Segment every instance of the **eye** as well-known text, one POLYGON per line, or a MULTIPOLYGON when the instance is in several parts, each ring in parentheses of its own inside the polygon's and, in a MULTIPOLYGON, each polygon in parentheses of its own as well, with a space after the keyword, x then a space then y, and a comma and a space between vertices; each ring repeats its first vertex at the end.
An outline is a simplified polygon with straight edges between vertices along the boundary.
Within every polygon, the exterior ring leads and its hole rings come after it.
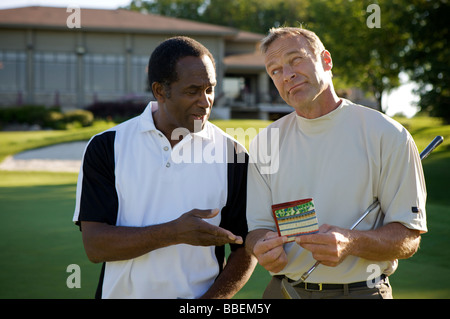
POLYGON ((294 58, 293 58, 291 63, 295 65, 296 64, 300 63, 302 61, 303 57, 299 56, 294 58))
POLYGON ((186 91, 186 94, 189 95, 196 95, 198 91, 197 89, 190 89, 186 91))
POLYGON ((275 69, 271 71, 271 75, 274 76, 278 74, 279 74, 280 70, 281 69, 275 69))

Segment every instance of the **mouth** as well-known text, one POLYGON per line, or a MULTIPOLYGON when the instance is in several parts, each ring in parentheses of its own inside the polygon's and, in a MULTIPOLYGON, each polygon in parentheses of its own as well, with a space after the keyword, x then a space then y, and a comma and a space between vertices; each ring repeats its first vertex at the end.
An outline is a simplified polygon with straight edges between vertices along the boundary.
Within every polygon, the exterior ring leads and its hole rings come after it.
POLYGON ((304 82, 297 84, 292 87, 288 90, 288 94, 292 94, 292 91, 297 88, 303 85, 305 82, 304 82))
POLYGON ((193 119, 195 120, 199 120, 204 121, 206 117, 206 114, 192 114, 193 119))

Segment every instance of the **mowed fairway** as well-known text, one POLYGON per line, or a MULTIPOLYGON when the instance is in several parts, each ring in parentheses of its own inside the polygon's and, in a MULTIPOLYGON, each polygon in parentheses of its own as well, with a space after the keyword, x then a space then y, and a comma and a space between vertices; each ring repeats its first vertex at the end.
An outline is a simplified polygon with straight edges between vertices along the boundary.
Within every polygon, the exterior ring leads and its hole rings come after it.
MULTIPOLYGON (((12 172, 0 171, 0 230, 1 234, 0 251, 0 298, 93 298, 101 266, 90 263, 84 253, 80 232, 72 221, 74 206, 77 174, 68 173, 26 172, 12 172), (73 264, 80 266, 81 274, 80 280, 81 288, 68 288, 67 280, 72 273, 67 272, 67 267, 73 264)), ((403 121, 413 135, 421 151, 435 135, 443 135, 447 140, 423 163, 427 182, 428 194, 428 202, 427 207, 429 232, 423 236, 420 251, 409 260, 400 261, 399 269, 391 278, 395 298, 450 298, 450 252, 448 248, 450 241, 450 202, 448 182, 450 178, 450 126, 444 126, 433 119, 424 119, 421 118, 403 121)), ((247 285, 234 298, 260 298, 270 277, 266 271, 258 266, 247 285)), ((270 122, 236 120, 214 122, 221 128, 242 128, 244 133, 248 128, 264 127, 270 122)), ((15 145, 23 145, 19 136, 14 142, 14 134, 8 133, 8 138, 15 145)), ((2 148, 2 153, 6 155, 14 153, 2 148)), ((0 132, 0 145, 2 136, 7 133, 0 132)), ((248 148, 248 137, 244 144, 248 148)))
POLYGON ((85 256, 81 239, 81 234, 72 221, 77 174, 51 173, 32 173, 6 172, 2 171, 0 175, 0 203, 1 217, 3 221, 0 225, 0 230, 2 239, 0 245, 1 254, 0 265, 1 298, 92 298, 99 272, 99 265, 91 264, 85 256), (70 264, 78 264, 81 269, 81 288, 69 289, 65 283, 70 273, 65 272, 70 264), (10 181, 14 186, 4 187, 4 181, 10 181))

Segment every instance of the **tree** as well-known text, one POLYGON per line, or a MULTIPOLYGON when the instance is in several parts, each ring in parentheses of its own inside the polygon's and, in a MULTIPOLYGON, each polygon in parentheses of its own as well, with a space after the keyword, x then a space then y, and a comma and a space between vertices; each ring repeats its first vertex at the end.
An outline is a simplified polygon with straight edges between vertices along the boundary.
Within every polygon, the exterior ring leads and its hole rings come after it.
POLYGON ((277 27, 284 24, 291 25, 295 25, 299 26, 302 19, 305 19, 307 10, 305 10, 309 2, 308 1, 288 0, 232 0, 228 1, 218 0, 209 0, 207 7, 202 17, 202 21, 213 23, 236 28, 243 30, 257 33, 266 34, 271 27, 277 27))
POLYGON ((401 11, 393 10, 390 0, 370 1, 337 0, 332 2, 323 0, 311 1, 309 8, 310 12, 310 20, 306 27, 316 32, 323 41, 327 49, 331 52, 334 64, 333 71, 338 88, 344 88, 352 86, 359 87, 364 91, 371 93, 377 102, 379 110, 381 110, 383 92, 386 92, 400 85, 399 76, 401 69, 401 62, 399 54, 407 43, 408 35, 392 22, 396 15, 401 15, 401 11), (378 13, 369 9, 375 4, 379 7, 379 24, 373 23, 371 15, 378 13))
POLYGON ((306 18, 305 9, 309 1, 287 0, 179 0, 132 0, 127 9, 138 11, 146 11, 151 13, 174 17, 194 20, 207 23, 226 26, 252 32, 265 34, 271 27, 285 24, 294 25, 300 25, 301 20, 306 18))
POLYGON ((410 38, 402 53, 404 63, 404 67, 412 80, 419 84, 419 88, 417 92, 420 97, 420 106, 422 111, 433 116, 441 117, 450 124, 450 65, 448 61, 450 54, 450 49, 448 41, 450 36, 448 18, 450 15, 450 6, 447 0, 411 0, 405 8, 405 15, 400 18, 395 22, 409 32, 410 38))
POLYGON ((383 93, 400 85, 399 72, 406 71, 412 80, 419 84, 420 103, 422 110, 432 115, 444 117, 450 123, 450 109, 449 66, 446 58, 450 56, 448 43, 449 33, 449 26, 446 20, 450 14, 448 0, 253 0, 133 0, 128 9, 135 10, 147 10, 148 12, 232 27, 242 30, 266 34, 271 27, 283 25, 292 26, 301 26, 316 32, 332 55, 334 63, 333 71, 336 88, 357 87, 371 94, 377 101, 378 107, 381 111, 383 93), (372 21, 378 17, 373 9, 377 7, 379 21, 372 21))
POLYGON ((399 85, 400 64, 397 58, 400 51, 407 43, 402 31, 391 22, 391 16, 397 13, 386 9, 390 6, 388 0, 382 0, 381 28, 369 28, 367 22, 368 14, 365 9, 374 1, 367 1, 337 0, 333 1, 321 0, 231 0, 227 1, 219 0, 155 0, 143 2, 135 0, 132 4, 136 7, 137 3, 151 12, 181 18, 185 18, 232 27, 242 30, 266 34, 270 27, 283 25, 294 26, 303 26, 317 33, 331 52, 335 63, 334 71, 337 87, 357 86, 364 91, 369 92, 375 97, 381 111, 381 103, 382 93, 399 85))
POLYGON ((204 4, 206 0, 151 0, 147 1, 139 0, 132 0, 129 6, 127 6, 127 9, 137 11, 144 11, 155 14, 193 20, 199 20, 201 17, 201 8, 204 4))

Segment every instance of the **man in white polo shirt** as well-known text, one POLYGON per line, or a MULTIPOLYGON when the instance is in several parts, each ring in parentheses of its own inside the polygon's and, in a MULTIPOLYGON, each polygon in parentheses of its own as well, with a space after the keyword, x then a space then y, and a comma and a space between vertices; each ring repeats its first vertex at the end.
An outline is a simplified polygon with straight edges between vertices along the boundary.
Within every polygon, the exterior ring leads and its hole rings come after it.
POLYGON ((247 233, 246 210, 246 179, 248 158, 245 148, 208 121, 214 99, 214 88, 216 84, 214 59, 209 51, 195 40, 185 37, 175 37, 165 41, 156 48, 149 61, 149 82, 157 102, 151 102, 141 115, 93 137, 86 148, 78 182, 74 220, 81 228, 83 241, 88 258, 94 262, 104 262, 96 297, 101 298, 230 298, 246 283, 255 265, 254 258, 246 252, 243 242, 247 233), (231 253, 225 265, 224 244, 231 244, 231 253))
POLYGON ((295 111, 270 125, 252 141, 250 148, 247 215, 249 230, 246 247, 273 276, 264 294, 265 298, 283 298, 282 290, 284 283, 293 284, 317 261, 321 263, 306 281, 295 286, 296 294, 303 298, 392 298, 392 293, 387 277, 395 271, 398 259, 411 257, 419 247, 420 234, 427 231, 425 212, 426 190, 420 157, 411 135, 399 124, 381 113, 340 98, 335 93, 332 81, 332 58, 317 36, 308 30, 293 28, 272 29, 262 44, 267 71, 282 97, 295 111), (312 198, 319 227, 318 233, 301 235, 288 242, 288 237, 278 235, 271 206, 312 198), (374 211, 354 230, 348 230, 377 197, 382 208, 374 211))

